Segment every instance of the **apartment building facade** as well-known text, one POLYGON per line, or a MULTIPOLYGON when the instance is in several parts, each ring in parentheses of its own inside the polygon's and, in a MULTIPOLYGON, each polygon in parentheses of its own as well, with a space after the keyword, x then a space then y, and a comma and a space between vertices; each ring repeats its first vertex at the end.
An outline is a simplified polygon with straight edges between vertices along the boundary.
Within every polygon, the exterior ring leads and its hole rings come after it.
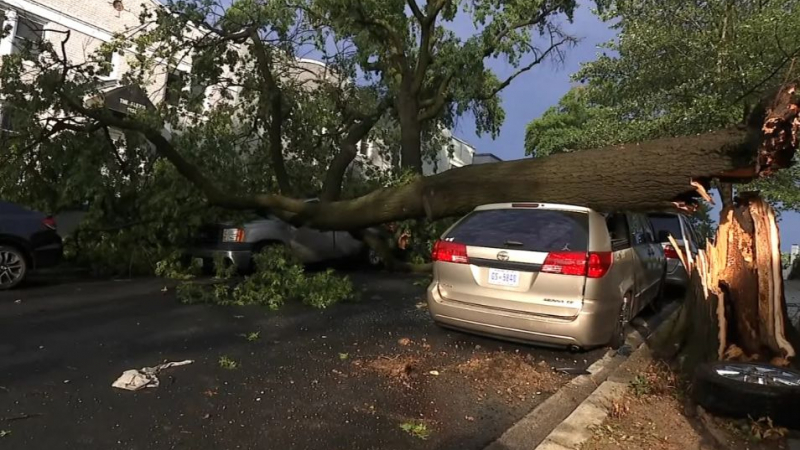
MULTIPOLYGON (((57 44, 57 49, 64 40, 65 57, 72 63, 82 63, 90 61, 103 44, 112 41, 114 34, 139 29, 139 15, 147 8, 156 8, 161 6, 156 0, 0 0, 0 9, 4 11, 5 19, 3 26, 10 31, 0 42, 0 56, 11 54, 19 51, 26 41, 43 40, 57 44)), ((165 65, 158 65, 148 74, 142 89, 150 102, 157 102, 166 98, 169 70, 190 72, 191 68, 190 61, 181 61, 176 68, 169 68, 165 65)), ((104 70, 96 75, 108 90, 118 87, 123 74, 130 70, 129 58, 134 57, 133 53, 112 53, 106 61, 110 66, 110 70, 104 70)))

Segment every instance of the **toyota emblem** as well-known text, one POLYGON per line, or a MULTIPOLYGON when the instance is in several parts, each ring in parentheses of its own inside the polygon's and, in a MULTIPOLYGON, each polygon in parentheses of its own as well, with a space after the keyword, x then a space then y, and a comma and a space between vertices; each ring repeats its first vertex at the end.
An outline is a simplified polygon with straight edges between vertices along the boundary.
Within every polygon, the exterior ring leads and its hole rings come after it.
POLYGON ((497 259, 500 261, 508 261, 509 259, 509 255, 506 251, 502 251, 497 254, 497 259))

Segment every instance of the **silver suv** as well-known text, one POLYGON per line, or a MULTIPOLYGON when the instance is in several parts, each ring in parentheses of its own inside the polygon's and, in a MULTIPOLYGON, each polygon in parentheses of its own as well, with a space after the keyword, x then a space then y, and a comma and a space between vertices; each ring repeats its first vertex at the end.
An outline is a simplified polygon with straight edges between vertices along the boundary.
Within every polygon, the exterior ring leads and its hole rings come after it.
POLYGON ((295 227, 275 217, 269 216, 265 219, 255 220, 239 225, 231 223, 225 223, 202 226, 196 238, 195 243, 187 252, 187 257, 204 259, 204 266, 209 267, 215 258, 220 258, 229 263, 235 264, 238 269, 247 271, 252 268, 252 256, 270 245, 284 245, 300 262, 307 264, 355 257, 364 254, 372 264, 380 264, 380 259, 360 241, 354 238, 348 231, 321 231, 306 227, 295 227))
POLYGON ((656 235, 664 250, 667 261, 667 271, 666 280, 668 285, 683 288, 688 285, 689 276, 679 258, 676 250, 669 241, 670 234, 684 253, 687 249, 695 258, 698 253, 698 245, 703 243, 691 222, 686 216, 680 214, 662 213, 647 214, 655 230, 656 235))
POLYGON ((433 247, 434 277, 427 291, 429 310, 434 321, 443 326, 506 339, 582 349, 609 343, 619 347, 623 342, 626 323, 662 293, 666 264, 663 251, 646 216, 638 214, 618 214, 604 215, 587 208, 568 205, 537 203, 506 203, 478 207, 450 228, 433 247))

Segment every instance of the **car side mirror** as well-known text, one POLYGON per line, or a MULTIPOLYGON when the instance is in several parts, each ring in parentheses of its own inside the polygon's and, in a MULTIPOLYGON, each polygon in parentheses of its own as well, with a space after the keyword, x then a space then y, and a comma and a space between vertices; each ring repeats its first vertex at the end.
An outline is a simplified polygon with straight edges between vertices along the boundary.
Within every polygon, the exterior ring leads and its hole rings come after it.
POLYGON ((668 231, 664 230, 660 230, 658 234, 659 243, 660 242, 669 242, 669 238, 670 234, 668 231))

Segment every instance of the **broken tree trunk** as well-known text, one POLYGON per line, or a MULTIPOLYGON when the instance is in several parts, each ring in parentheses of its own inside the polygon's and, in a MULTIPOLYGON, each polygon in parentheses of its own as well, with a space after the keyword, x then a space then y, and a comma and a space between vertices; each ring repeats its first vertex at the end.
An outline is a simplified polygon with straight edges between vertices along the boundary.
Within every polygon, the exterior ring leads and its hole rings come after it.
POLYGON ((773 208, 755 193, 739 195, 734 204, 725 207, 721 212, 720 224, 714 243, 708 242, 695 258, 685 249, 680 249, 673 240, 682 262, 692 275, 684 306, 683 350, 685 367, 690 369, 704 361, 724 359, 752 361, 761 360, 785 367, 795 355, 798 344, 796 332, 788 321, 783 286, 778 228, 773 208))

